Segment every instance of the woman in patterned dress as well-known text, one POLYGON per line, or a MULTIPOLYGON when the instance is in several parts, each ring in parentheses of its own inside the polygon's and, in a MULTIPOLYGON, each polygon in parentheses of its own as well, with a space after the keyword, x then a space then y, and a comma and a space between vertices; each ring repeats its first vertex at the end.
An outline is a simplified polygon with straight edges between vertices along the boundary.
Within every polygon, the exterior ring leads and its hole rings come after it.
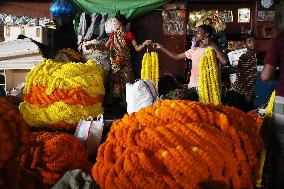
POLYGON ((111 63, 111 67, 108 79, 106 92, 107 98, 108 103, 114 103, 122 105, 126 107, 125 96, 125 83, 133 83, 134 78, 133 77, 132 66, 130 60, 130 51, 132 46, 137 52, 143 49, 147 45, 151 44, 151 40, 145 40, 142 44, 138 44, 134 36, 131 32, 125 30, 128 22, 125 16, 117 12, 115 16, 115 31, 111 33, 108 41, 107 41, 105 46, 110 50, 111 63))

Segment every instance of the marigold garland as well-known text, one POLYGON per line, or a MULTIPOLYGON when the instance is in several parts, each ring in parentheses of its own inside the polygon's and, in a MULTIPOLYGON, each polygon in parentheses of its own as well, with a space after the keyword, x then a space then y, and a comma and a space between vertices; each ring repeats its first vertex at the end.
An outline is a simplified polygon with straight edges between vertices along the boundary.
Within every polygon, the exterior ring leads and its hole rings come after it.
POLYGON ((28 126, 21 115, 15 108, 12 104, 8 103, 5 99, 1 97, 0 100, 0 156, 0 170, 6 165, 8 161, 13 161, 17 159, 19 155, 23 154, 25 152, 28 145, 29 144, 28 139, 28 126))
POLYGON ((60 101, 61 102, 56 102, 52 104, 45 108, 42 108, 36 105, 25 102, 21 103, 19 107, 25 120, 26 120, 29 125, 36 126, 47 127, 54 130, 53 127, 63 121, 71 126, 79 122, 80 119, 84 119, 88 117, 90 115, 97 115, 101 113, 103 111, 101 103, 96 103, 98 104, 88 106, 80 105, 69 105, 64 102, 60 101))
POLYGON ((30 149, 29 153, 21 157, 20 161, 22 166, 32 171, 39 173, 45 184, 52 185, 60 179, 64 174, 67 171, 75 169, 81 169, 88 173, 90 171, 91 165, 87 158, 87 153, 84 147, 75 136, 64 133, 57 133, 41 132, 36 133, 30 133, 30 141, 33 145, 30 149))
POLYGON ((68 129, 76 126, 80 119, 86 118, 89 116, 96 116, 103 112, 102 105, 104 92, 105 94, 103 81, 104 73, 103 69, 93 61, 89 61, 86 63, 75 63, 69 62, 65 63, 55 62, 45 58, 42 63, 38 65, 29 72, 24 90, 25 97, 24 98, 24 102, 20 104, 19 108, 28 124, 32 126, 49 128, 50 129, 68 129), (62 124, 62 128, 58 127, 62 124))
MULTIPOLYGON (((261 154, 261 163, 259 171, 259 177, 256 183, 256 187, 258 188, 262 188, 262 180, 263 170, 266 158, 267 153, 265 148, 263 148, 261 154)), ((273 107, 275 99, 275 91, 273 91, 270 97, 268 104, 266 108, 265 115, 265 119, 271 120, 272 116, 273 107)))
POLYGON ((258 177, 259 157, 263 143, 259 134, 256 122, 244 113, 232 107, 186 101, 174 101, 166 100, 157 103, 132 114, 127 114, 121 119, 114 122, 108 135, 107 139, 99 148, 96 163, 92 169, 92 176, 102 189, 107 188, 150 188, 154 186, 157 188, 200 188, 200 184, 214 181, 222 183, 228 188, 233 188, 237 189, 244 188, 253 188, 255 182, 258 177))
POLYGON ((0 98, 0 174, 0 188, 18 189, 27 188, 32 189, 41 188, 45 189, 46 188, 40 179, 36 178, 36 176, 26 170, 19 167, 18 159, 27 151, 29 146, 28 131, 28 126, 24 120, 21 115, 15 108, 15 107, 3 98, 0 98))
POLYGON ((205 53, 201 58, 199 66, 199 79, 198 88, 199 102, 210 103, 212 103, 216 105, 221 104, 220 88, 219 84, 218 75, 218 70, 216 54, 212 48, 206 48, 205 53))
POLYGON ((159 74, 159 67, 158 54, 157 52, 153 52, 149 53, 148 52, 143 55, 142 63, 141 74, 141 79, 146 80, 152 80, 156 87, 157 88, 158 88, 159 74))

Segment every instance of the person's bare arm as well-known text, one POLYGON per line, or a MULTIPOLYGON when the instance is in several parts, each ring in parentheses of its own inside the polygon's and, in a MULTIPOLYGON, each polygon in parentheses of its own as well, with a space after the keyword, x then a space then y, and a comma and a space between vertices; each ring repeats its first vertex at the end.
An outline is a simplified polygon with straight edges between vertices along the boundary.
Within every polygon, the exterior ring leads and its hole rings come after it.
POLYGON ((184 53, 180 53, 178 54, 171 51, 167 49, 161 45, 157 43, 155 43, 154 46, 154 48, 161 49, 161 51, 165 52, 167 55, 176 60, 178 60, 186 58, 185 54, 184 53))
POLYGON ((273 78, 275 73, 276 68, 273 66, 269 64, 265 64, 262 72, 261 77, 263 81, 269 80, 273 78))
POLYGON ((153 42, 151 40, 147 40, 143 42, 143 43, 139 45, 136 41, 137 40, 133 40, 132 43, 133 46, 137 52, 141 51, 145 46, 147 46, 153 42))
POLYGON ((224 53, 223 52, 218 46, 212 39, 208 39, 208 45, 210 45, 216 53, 217 57, 219 60, 221 64, 226 65, 229 61, 229 60, 226 54, 224 53))

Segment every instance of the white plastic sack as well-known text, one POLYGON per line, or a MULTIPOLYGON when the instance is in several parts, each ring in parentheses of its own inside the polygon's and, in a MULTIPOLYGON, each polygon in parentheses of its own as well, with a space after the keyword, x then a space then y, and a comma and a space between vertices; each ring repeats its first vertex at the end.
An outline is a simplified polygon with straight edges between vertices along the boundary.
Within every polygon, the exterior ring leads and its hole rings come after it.
POLYGON ((243 54, 248 50, 245 48, 241 49, 233 51, 232 51, 227 54, 231 65, 235 66, 238 65, 238 62, 241 55, 243 54))
POLYGON ((85 145, 86 148, 89 155, 93 155, 96 153, 101 142, 103 128, 104 126, 103 119, 103 115, 98 115, 96 122, 91 116, 91 120, 80 120, 76 129, 75 134, 76 137, 79 138, 80 142, 85 145))
POLYGON ((134 112, 136 112, 140 109, 144 107, 146 107, 152 104, 156 101, 158 100, 158 93, 152 81, 148 80, 138 80, 133 84, 127 83, 126 86, 126 94, 127 110, 128 114, 130 114, 134 112))

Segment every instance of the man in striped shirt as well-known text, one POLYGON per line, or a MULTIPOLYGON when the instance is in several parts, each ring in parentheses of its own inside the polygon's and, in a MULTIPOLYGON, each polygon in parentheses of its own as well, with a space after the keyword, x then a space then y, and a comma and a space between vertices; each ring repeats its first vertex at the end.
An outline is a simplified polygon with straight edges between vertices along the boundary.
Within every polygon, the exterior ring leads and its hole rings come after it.
POLYGON ((247 36, 246 35, 245 42, 247 50, 245 53, 240 56, 239 61, 237 67, 236 80, 234 84, 232 86, 232 90, 228 92, 227 97, 227 101, 228 105, 233 106, 245 112, 249 111, 253 109, 253 100, 255 85, 257 77, 257 60, 256 56, 257 52, 256 37, 251 34, 247 36))

